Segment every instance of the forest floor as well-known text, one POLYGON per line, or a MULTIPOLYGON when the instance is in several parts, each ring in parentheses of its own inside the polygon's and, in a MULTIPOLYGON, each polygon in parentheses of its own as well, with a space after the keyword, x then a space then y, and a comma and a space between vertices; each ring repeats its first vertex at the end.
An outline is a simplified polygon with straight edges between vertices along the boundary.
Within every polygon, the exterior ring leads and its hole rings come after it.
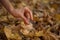
POLYGON ((8 13, 7 11, 1 4, 0 7, 0 40, 60 40, 60 0, 10 0, 10 1, 15 8, 19 8, 27 6, 31 9, 33 14, 34 20, 33 22, 31 21, 30 25, 25 25, 23 21, 22 20, 18 20, 10 14, 9 15, 9 11, 8 13), (31 28, 32 28, 33 29, 28 29, 31 28), (33 27, 31 27, 31 26, 32 26, 33 27))

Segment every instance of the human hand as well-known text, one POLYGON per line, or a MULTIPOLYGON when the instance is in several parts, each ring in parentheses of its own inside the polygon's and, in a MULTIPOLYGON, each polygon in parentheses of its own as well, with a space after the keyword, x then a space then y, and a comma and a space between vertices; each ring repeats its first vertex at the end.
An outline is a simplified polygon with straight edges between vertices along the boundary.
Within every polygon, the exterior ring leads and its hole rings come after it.
POLYGON ((27 7, 23 7, 25 8, 18 9, 14 9, 11 13, 13 16, 19 20, 22 18, 26 24, 29 24, 29 19, 33 20, 33 16, 31 10, 27 7))

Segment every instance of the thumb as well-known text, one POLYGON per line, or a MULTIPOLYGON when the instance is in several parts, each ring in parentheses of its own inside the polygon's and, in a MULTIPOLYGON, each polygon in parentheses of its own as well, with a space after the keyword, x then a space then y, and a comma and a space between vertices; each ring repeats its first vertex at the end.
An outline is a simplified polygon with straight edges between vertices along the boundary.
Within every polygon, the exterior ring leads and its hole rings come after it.
POLYGON ((29 20, 25 17, 23 16, 22 18, 25 23, 28 24, 29 24, 29 20))

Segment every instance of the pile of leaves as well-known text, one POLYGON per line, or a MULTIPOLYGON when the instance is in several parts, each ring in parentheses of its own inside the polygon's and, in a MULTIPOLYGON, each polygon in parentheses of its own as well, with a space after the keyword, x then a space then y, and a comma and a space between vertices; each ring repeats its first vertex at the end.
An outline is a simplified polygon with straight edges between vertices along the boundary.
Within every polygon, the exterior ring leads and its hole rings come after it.
POLYGON ((30 25, 25 25, 23 21, 22 20, 18 20, 14 17, 8 12, 7 11, 1 4, 0 7, 0 40, 60 40, 60 1, 58 0, 10 0, 10 1, 15 8, 19 8, 27 6, 31 9, 33 13, 34 21, 29 21, 31 22, 30 25), (30 28, 32 29, 29 29, 30 28))

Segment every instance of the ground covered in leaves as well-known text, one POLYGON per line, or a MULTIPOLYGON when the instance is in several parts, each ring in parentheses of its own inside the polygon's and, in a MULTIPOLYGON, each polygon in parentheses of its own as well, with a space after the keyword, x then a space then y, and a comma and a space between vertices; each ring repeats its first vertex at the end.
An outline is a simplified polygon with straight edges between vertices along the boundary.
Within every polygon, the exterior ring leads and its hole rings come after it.
POLYGON ((34 18, 34 21, 33 22, 31 21, 30 25, 25 25, 23 21, 22 20, 18 20, 12 16, 12 15, 8 13, 6 9, 1 5, 0 6, 0 40, 60 40, 60 0, 10 0, 10 1, 15 8, 19 8, 27 6, 32 10, 34 18), (29 29, 30 26, 31 29, 29 29))

